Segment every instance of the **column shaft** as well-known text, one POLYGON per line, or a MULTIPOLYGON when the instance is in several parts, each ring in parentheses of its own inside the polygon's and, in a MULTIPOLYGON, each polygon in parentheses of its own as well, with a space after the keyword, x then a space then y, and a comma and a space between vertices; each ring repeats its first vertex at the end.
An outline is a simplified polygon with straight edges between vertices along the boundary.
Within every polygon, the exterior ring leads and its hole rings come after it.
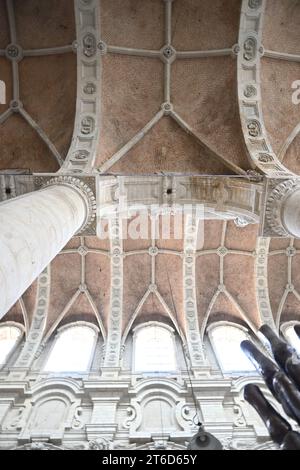
POLYGON ((0 319, 20 297, 42 271, 61 250, 68 241, 81 227, 85 222, 88 208, 84 196, 70 186, 57 184, 50 186, 42 190, 27 194, 0 204, 0 319))

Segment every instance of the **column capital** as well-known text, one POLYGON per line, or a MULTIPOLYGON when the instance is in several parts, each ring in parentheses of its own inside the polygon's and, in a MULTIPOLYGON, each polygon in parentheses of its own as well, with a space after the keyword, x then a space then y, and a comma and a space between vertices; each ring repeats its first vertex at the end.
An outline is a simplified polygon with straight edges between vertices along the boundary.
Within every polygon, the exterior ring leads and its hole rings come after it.
POLYGON ((97 208, 95 192, 95 177, 87 177, 79 178, 72 176, 66 175, 62 175, 50 177, 43 177, 42 175, 35 177, 35 185, 42 189, 47 188, 51 186, 60 185, 69 187, 76 191, 80 195, 84 201, 86 206, 86 216, 84 221, 81 227, 77 233, 78 234, 86 235, 95 230, 95 227, 93 227, 96 221, 96 210, 97 208))
POLYGON ((264 214, 263 232, 263 236, 280 237, 291 237, 300 238, 300 178, 292 178, 288 179, 271 179, 267 180, 264 214))

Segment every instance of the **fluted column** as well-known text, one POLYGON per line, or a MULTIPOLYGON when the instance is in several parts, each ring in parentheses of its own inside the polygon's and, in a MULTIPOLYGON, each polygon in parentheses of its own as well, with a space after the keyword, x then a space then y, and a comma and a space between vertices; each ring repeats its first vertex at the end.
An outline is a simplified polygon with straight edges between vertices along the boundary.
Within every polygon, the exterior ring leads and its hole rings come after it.
POLYGON ((4 315, 43 270, 60 251, 73 235, 87 225, 91 216, 91 212, 95 210, 95 199, 89 188, 80 180, 70 177, 53 177, 43 189, 0 203, 0 319, 4 315))
POLYGON ((269 194, 266 204, 266 217, 268 226, 273 232, 271 236, 291 237, 300 238, 300 179, 297 178, 293 179, 284 180, 275 186, 269 194))

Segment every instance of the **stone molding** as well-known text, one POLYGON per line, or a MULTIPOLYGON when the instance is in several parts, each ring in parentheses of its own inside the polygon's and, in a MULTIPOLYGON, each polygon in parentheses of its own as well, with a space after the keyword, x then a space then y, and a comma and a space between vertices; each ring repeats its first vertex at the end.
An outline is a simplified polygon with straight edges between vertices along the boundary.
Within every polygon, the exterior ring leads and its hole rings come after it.
POLYGON ((77 53, 77 89, 76 114, 72 142, 65 160, 59 173, 72 173, 78 175, 88 173, 92 171, 96 155, 98 141, 100 112, 100 100, 101 92, 100 88, 101 72, 101 59, 102 55, 100 39, 100 4, 99 0, 74 0, 76 27, 76 35, 77 39, 73 45, 77 53))
POLYGON ((83 199, 86 205, 86 217, 84 223, 77 233, 77 235, 94 235, 96 230, 96 210, 97 208, 95 192, 95 178, 91 177, 77 178, 69 175, 49 176, 45 176, 39 175, 34 178, 36 189, 44 189, 53 186, 60 185, 69 187, 76 191, 83 199))
POLYGON ((238 97, 241 123, 249 160, 253 169, 257 169, 271 177, 280 177, 293 175, 280 161, 273 150, 264 124, 262 107, 261 84, 260 73, 261 75, 261 58, 265 52, 262 42, 263 23, 266 0, 243 0, 241 11, 239 36, 238 51, 238 97))
POLYGON ((289 233, 287 228, 285 227, 283 219, 283 211, 287 200, 295 191, 300 189, 300 178, 284 179, 267 179, 266 186, 265 201, 261 215, 261 236, 268 237, 287 238, 295 236, 289 233))

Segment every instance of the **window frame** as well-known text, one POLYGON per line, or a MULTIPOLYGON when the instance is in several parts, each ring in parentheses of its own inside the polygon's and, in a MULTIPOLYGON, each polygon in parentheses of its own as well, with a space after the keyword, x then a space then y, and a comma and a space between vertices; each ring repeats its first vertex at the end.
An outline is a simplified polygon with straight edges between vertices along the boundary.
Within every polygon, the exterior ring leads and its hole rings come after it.
MULTIPOLYGON (((206 331, 208 335, 211 346, 219 367, 223 375, 230 376, 251 375, 255 375, 257 374, 256 370, 243 370, 245 369, 237 370, 225 370, 222 365, 222 360, 220 357, 220 352, 218 348, 215 344, 215 341, 212 334, 213 330, 219 327, 228 327, 235 328, 241 331, 246 335, 245 339, 252 341, 254 340, 247 328, 239 324, 233 322, 227 321, 219 321, 211 324, 207 327, 206 331)), ((240 354, 243 354, 242 349, 240 354)))
MULTIPOLYGON (((54 336, 52 336, 53 340, 49 350, 45 358, 41 371, 42 374, 53 375, 84 375, 89 373, 92 365, 96 347, 100 331, 98 327, 92 323, 84 321, 79 321, 66 324, 57 329, 54 336), (83 327, 81 326, 87 327, 94 331, 95 333, 93 340, 93 344, 91 350, 90 356, 87 367, 85 371, 78 371, 70 370, 54 371, 50 369, 45 368, 54 349, 59 339, 65 331, 69 329, 79 327, 83 327)), ((51 337, 49 339, 51 342, 51 337)))
POLYGON ((175 329, 169 325, 165 323, 156 321, 151 321, 137 325, 132 331, 133 333, 133 345, 132 350, 133 354, 132 359, 132 373, 136 375, 150 376, 157 375, 171 375, 178 374, 178 368, 176 371, 176 366, 178 366, 178 360, 176 352, 175 329), (157 327, 162 328, 166 330, 170 333, 170 338, 171 336, 174 357, 175 369, 166 371, 136 371, 136 341, 139 331, 150 327, 157 327))

